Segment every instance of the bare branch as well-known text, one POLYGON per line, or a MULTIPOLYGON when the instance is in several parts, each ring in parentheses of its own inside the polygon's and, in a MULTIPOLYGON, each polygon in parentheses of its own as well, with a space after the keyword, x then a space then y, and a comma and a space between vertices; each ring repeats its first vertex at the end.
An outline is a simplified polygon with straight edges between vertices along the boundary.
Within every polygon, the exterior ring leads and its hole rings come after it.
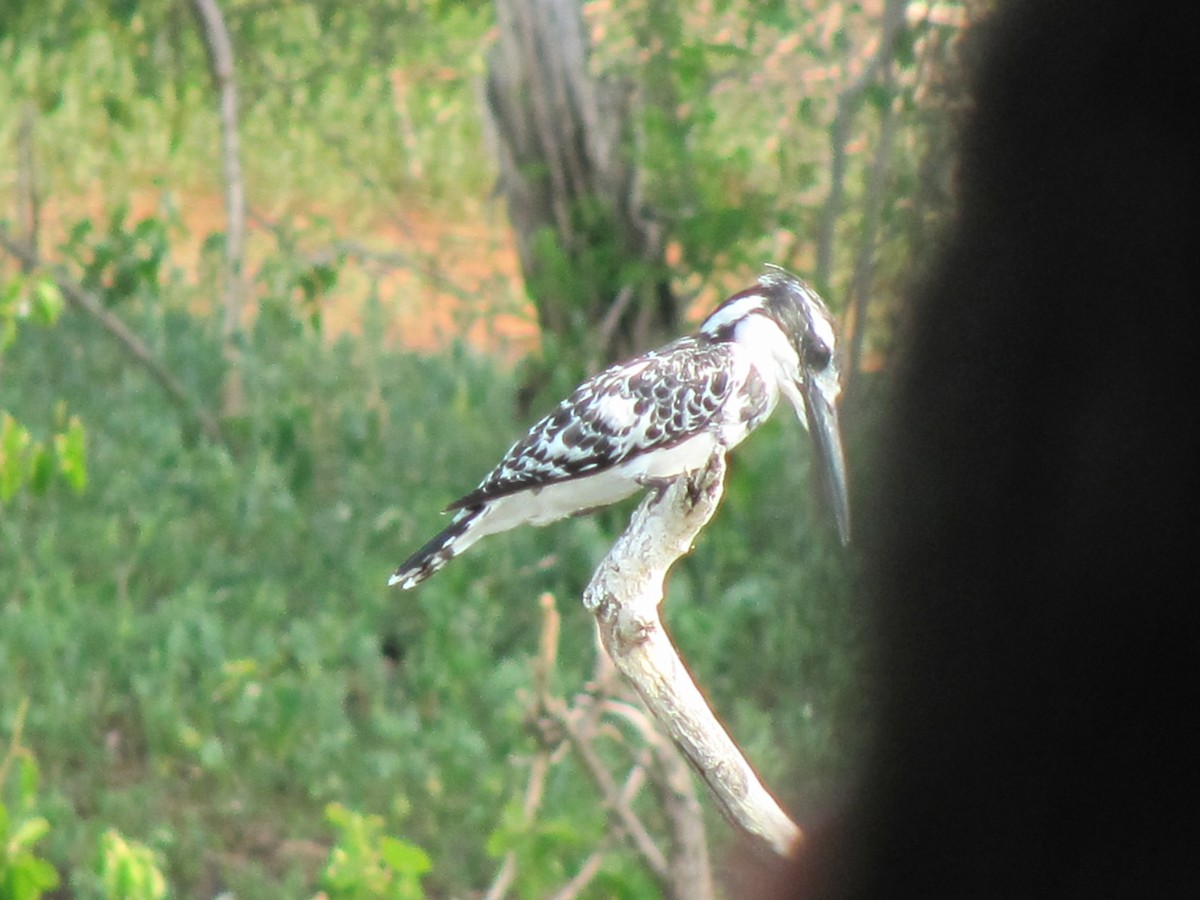
MULTIPOLYGON (((551 896, 552 900, 571 900, 581 894, 599 872, 606 856, 620 833, 620 829, 609 829, 572 878, 551 896)), ((630 804, 644 782, 645 770, 636 766, 629 774, 621 792, 620 801, 625 804, 630 804)))
MULTIPOLYGON (((539 640, 539 651, 534 670, 535 694, 531 716, 544 715, 548 707, 549 695, 548 691, 549 679, 556 660, 560 625, 560 617, 556 609, 553 595, 544 592, 539 599, 542 616, 542 629, 539 640)), ((541 805, 546 780, 551 764, 552 748, 543 743, 532 759, 523 805, 523 815, 526 823, 532 823, 541 805)), ((485 900, 499 900, 507 894, 517 874, 516 853, 510 850, 505 856, 499 869, 485 895, 485 900)))
POLYGON ((240 142, 238 128, 238 103, 233 50, 226 24, 216 0, 190 0, 200 25, 200 31, 207 54, 214 85, 218 95, 227 220, 225 240, 225 291, 222 329, 227 366, 225 406, 227 415, 239 413, 244 405, 241 371, 235 344, 235 336, 240 327, 245 295, 244 270, 244 254, 246 219, 246 198, 240 158, 240 142))
POLYGON ((634 846, 657 878, 665 884, 669 871, 667 860, 633 810, 629 801, 595 750, 592 737, 582 726, 583 712, 577 708, 569 710, 561 708, 561 722, 573 748, 601 794, 603 804, 616 824, 628 835, 634 846))
POLYGON ((71 304, 94 320, 130 354, 154 379, 180 409, 197 424, 205 436, 214 443, 225 443, 218 420, 197 402, 167 368, 131 330, 95 296, 72 279, 58 267, 46 266, 0 224, 0 246, 28 270, 43 268, 55 281, 63 295, 71 304))
POLYGON ((887 0, 882 17, 882 33, 876 51, 859 77, 839 93, 837 101, 835 118, 830 130, 831 160, 830 188, 821 216, 817 237, 816 279, 819 284, 828 282, 832 272, 836 225, 842 207, 846 161, 845 149, 853 119, 861 105, 868 88, 882 69, 890 64, 895 51, 896 41, 904 27, 904 11, 908 0, 887 0))
POLYGON ((668 637, 658 615, 666 574, 675 561, 690 549, 695 537, 713 515, 723 493, 724 452, 716 451, 705 470, 675 481, 666 489, 647 498, 635 512, 630 525, 601 564, 584 593, 584 605, 597 617, 604 646, 621 672, 630 680, 654 716, 665 728, 714 793, 724 812, 734 823, 781 855, 790 855, 801 839, 801 832, 771 796, 706 703, 668 637))
POLYGON ((665 735, 642 710, 626 702, 611 699, 604 702, 604 711, 623 719, 635 729, 650 751, 653 767, 649 774, 651 783, 659 799, 671 833, 671 851, 669 857, 672 896, 703 900, 716 896, 711 871, 702 810, 694 789, 690 770, 677 745, 666 739, 665 735))
POLYGON ((579 895, 599 872, 609 848, 607 839, 590 855, 576 875, 552 896, 552 900, 572 900, 579 895))
POLYGON ((34 133, 36 122, 35 105, 31 102, 27 102, 22 106, 17 135, 18 167, 17 182, 17 221, 30 254, 35 258, 40 255, 41 198, 39 188, 34 133))
POLYGON ((633 727, 651 752, 654 768, 648 775, 660 801, 671 832, 672 847, 669 859, 672 896, 700 900, 715 897, 702 812, 687 763, 676 745, 665 738, 664 734, 642 710, 626 702, 610 699, 604 702, 604 711, 623 719, 633 727))
POLYGON ((534 682, 539 700, 545 700, 548 696, 549 679, 556 663, 561 618, 557 611, 553 595, 547 592, 539 596, 539 605, 542 616, 542 628, 539 638, 539 651, 534 671, 534 682))

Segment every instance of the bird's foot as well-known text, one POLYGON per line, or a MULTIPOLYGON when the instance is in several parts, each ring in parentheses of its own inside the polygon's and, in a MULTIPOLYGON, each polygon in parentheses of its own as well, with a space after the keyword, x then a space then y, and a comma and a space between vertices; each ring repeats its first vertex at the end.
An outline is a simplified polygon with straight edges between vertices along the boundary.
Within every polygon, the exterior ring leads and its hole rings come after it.
POLYGON ((663 476, 651 476, 645 475, 637 477, 636 482, 643 487, 648 489, 653 493, 655 502, 661 501, 666 491, 676 480, 678 476, 665 477, 663 476))
POLYGON ((694 470, 675 476, 666 477, 648 476, 642 476, 637 479, 638 483, 652 492, 656 503, 662 500, 667 490, 679 480, 683 479, 690 507, 695 507, 702 499, 706 489, 704 482, 706 469, 694 470))

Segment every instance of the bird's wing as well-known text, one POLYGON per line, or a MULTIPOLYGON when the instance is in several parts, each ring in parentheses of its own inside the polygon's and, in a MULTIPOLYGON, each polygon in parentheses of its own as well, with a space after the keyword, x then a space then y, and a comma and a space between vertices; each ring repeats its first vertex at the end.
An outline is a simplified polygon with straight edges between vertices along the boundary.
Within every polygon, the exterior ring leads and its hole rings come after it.
POLYGON ((514 444, 494 470, 475 489, 449 506, 450 511, 523 490, 588 475, 616 465, 639 453, 676 444, 709 427, 734 386, 729 374, 730 345, 688 336, 626 363, 615 365, 584 382, 550 414, 535 423, 521 440, 514 444))

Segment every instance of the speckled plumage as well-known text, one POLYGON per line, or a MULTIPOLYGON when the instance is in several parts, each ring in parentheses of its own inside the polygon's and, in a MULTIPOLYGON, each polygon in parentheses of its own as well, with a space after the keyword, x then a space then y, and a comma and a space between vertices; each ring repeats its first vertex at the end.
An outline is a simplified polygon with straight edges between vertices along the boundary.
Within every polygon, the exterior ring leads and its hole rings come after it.
MULTIPOLYGON (((829 409, 838 390, 836 369, 832 369, 833 325, 821 299, 798 279, 772 268, 751 288, 729 297, 705 322, 698 333, 609 368, 586 381, 516 442, 476 488, 447 507, 456 514, 448 526, 399 567, 389 583, 408 588, 424 580, 480 538, 525 523, 540 525, 629 497, 648 482, 675 477, 704 465, 715 448, 732 449, 772 413, 782 390, 797 408, 806 427, 812 428, 817 388, 830 392, 829 409)), ((842 454, 833 418, 838 465, 842 454)))
POLYGON ((697 337, 686 337, 629 362, 615 365, 583 383, 550 414, 534 424, 476 489, 448 507, 452 511, 531 487, 584 476, 596 470, 619 465, 631 456, 674 445, 717 423, 722 417, 747 424, 751 430, 767 411, 767 391, 751 369, 746 377, 757 384, 735 385, 731 375, 733 346, 697 337), (738 394, 732 407, 726 405, 737 387, 748 388, 738 394))

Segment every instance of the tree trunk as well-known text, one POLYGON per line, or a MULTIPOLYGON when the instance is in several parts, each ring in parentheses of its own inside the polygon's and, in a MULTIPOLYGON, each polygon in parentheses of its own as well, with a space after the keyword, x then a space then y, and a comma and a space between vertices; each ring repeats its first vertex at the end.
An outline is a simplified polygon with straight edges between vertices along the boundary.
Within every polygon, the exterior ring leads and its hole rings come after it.
POLYGON ((506 199, 526 286, 536 308, 541 329, 577 368, 591 368, 652 342, 675 328, 679 306, 666 278, 660 230, 642 209, 636 168, 631 157, 630 91, 624 86, 599 79, 588 70, 588 45, 578 0, 496 0, 500 36, 489 57, 486 101, 500 172, 500 186, 506 199))

